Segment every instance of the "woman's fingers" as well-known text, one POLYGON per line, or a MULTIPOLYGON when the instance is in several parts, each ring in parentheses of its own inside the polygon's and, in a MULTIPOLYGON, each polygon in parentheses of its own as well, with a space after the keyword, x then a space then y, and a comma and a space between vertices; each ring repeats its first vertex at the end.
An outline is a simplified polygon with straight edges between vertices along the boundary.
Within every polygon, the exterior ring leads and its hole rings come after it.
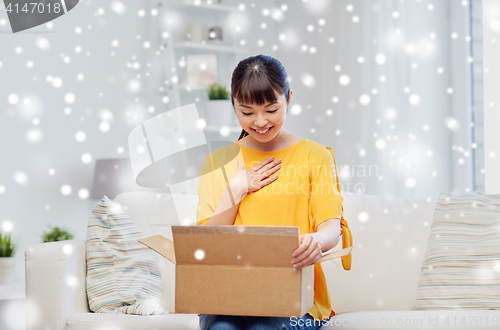
POLYGON ((259 176, 261 180, 268 177, 277 171, 281 168, 280 160, 277 160, 273 162, 268 164, 263 168, 261 170, 259 173, 259 176))
POLYGON ((293 257, 291 262, 299 267, 307 266, 314 263, 313 262, 318 255, 321 254, 321 249, 318 241, 316 241, 312 235, 301 235, 301 238, 299 246, 292 256, 293 257))
POLYGON ((258 164, 254 167, 252 168, 256 171, 258 171, 274 160, 274 156, 271 156, 258 164))
POLYGON ((246 191, 249 193, 252 193, 271 183, 277 179, 280 175, 274 175, 281 167, 281 159, 274 160, 272 156, 257 165, 247 170, 246 171, 247 187, 246 191))
POLYGON ((261 182, 263 183, 263 184, 261 188, 264 186, 265 186, 278 179, 279 175, 275 175, 273 176, 272 176, 268 178, 261 182))
POLYGON ((299 262, 302 258, 302 255, 304 252, 308 247, 310 243, 310 241, 305 241, 308 239, 308 235, 303 234, 305 235, 299 235, 299 247, 293 252, 292 257, 293 257, 292 261, 296 261, 299 260, 299 262))
POLYGON ((321 253, 319 249, 316 249, 312 251, 313 252, 301 261, 297 262, 294 262, 294 267, 296 268, 300 268, 305 267, 311 265, 313 265, 319 256, 321 256, 321 253))
POLYGON ((276 180, 279 176, 271 176, 281 168, 281 159, 274 160, 273 162, 271 158, 268 158, 260 164, 256 166, 251 169, 252 170, 249 174, 249 178, 248 180, 249 184, 252 188, 250 189, 252 192, 260 189, 264 186, 276 180))

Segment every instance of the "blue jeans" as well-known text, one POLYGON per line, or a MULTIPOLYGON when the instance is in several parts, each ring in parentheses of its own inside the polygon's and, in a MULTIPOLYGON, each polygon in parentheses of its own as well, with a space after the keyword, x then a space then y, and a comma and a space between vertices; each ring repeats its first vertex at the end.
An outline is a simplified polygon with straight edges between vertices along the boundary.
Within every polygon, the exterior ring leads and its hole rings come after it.
POLYGON ((289 318, 273 317, 238 316, 228 315, 222 315, 200 314, 199 319, 199 323, 201 330, 238 330, 242 329, 251 330, 273 330, 277 329, 296 330, 316 330, 329 321, 326 320, 322 321, 313 319, 307 312, 302 318, 294 317, 289 318))

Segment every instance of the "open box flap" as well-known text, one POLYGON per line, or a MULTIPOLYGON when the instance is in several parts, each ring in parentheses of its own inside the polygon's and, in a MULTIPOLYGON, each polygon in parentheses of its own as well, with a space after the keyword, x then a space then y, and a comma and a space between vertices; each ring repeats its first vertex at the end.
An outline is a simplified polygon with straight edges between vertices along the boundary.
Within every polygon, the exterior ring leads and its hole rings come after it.
POLYGON ((336 258, 342 257, 347 255, 350 253, 354 246, 350 246, 350 247, 345 248, 331 252, 328 252, 321 257, 316 263, 322 262, 325 261, 336 258))
POLYGON ((176 261, 173 241, 161 235, 155 235, 145 238, 139 239, 138 241, 143 244, 149 247, 163 256, 175 264, 176 264, 176 261))
POLYGON ((206 225, 204 226, 172 226, 172 233, 176 248, 175 252, 177 265, 186 264, 196 264, 256 267, 291 267, 292 252, 297 248, 299 241, 299 228, 295 226, 243 226, 221 225, 206 225))
MULTIPOLYGON (((173 235, 180 237, 177 241, 179 256, 187 263, 206 264, 216 264, 256 266, 273 266, 290 267, 291 254, 298 245, 298 227, 275 226, 172 226, 173 235), (244 235, 222 235, 223 239, 218 235, 219 240, 214 240, 215 236, 210 234, 234 234, 236 232, 244 235), (203 251, 201 260, 197 260, 196 256, 200 255, 198 251, 203 251), (241 239, 246 240, 249 245, 241 245, 241 239), (268 240, 270 235, 274 236, 272 240, 268 240), (241 246, 238 250, 234 249, 235 246, 241 246)), ((177 264, 173 241, 161 235, 156 235, 137 240, 154 250, 175 264, 177 264)), ((348 255, 354 246, 326 253, 316 263, 348 255)))

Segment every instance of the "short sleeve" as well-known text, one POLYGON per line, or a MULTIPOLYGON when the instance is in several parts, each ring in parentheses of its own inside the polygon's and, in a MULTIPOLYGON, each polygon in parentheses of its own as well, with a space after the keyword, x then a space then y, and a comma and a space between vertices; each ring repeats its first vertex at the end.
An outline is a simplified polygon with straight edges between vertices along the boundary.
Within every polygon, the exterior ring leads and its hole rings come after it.
POLYGON ((342 210, 343 200, 344 199, 337 187, 337 178, 335 164, 330 152, 324 145, 312 148, 309 161, 310 197, 310 206, 312 217, 312 226, 313 232, 317 232, 317 228, 320 223, 333 218, 341 219, 343 214, 342 210))
POLYGON ((216 209, 216 205, 214 197, 214 172, 212 169, 212 165, 210 155, 205 157, 205 158, 202 164, 198 184, 198 196, 199 198, 197 206, 196 217, 197 221, 197 225, 205 225, 216 209))

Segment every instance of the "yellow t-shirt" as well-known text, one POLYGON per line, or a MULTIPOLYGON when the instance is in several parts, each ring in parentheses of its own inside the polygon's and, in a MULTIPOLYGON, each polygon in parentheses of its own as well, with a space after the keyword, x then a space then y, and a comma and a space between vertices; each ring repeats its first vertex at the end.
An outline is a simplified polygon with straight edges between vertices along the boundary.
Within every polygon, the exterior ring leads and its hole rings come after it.
MULTIPOLYGON (((273 175, 279 174, 278 179, 252 193, 247 194, 240 203, 234 225, 283 226, 297 226, 300 230, 300 234, 317 232, 317 228, 320 223, 333 218, 341 219, 343 198, 337 187, 334 162, 331 153, 322 144, 307 139, 303 139, 293 145, 278 151, 265 152, 248 148, 236 142, 230 145, 219 148, 204 159, 199 180, 198 188, 199 200, 197 210, 197 225, 204 225, 215 211, 229 180, 237 169, 237 161, 242 159, 245 169, 252 168, 272 155, 276 159, 281 158, 282 167, 273 175), (216 170, 212 171, 212 160, 216 170), (220 168, 224 166, 225 174, 220 168)), ((317 320, 326 319, 336 314, 331 308, 331 300, 321 263, 316 263, 314 267, 314 305, 307 313, 317 320)))

